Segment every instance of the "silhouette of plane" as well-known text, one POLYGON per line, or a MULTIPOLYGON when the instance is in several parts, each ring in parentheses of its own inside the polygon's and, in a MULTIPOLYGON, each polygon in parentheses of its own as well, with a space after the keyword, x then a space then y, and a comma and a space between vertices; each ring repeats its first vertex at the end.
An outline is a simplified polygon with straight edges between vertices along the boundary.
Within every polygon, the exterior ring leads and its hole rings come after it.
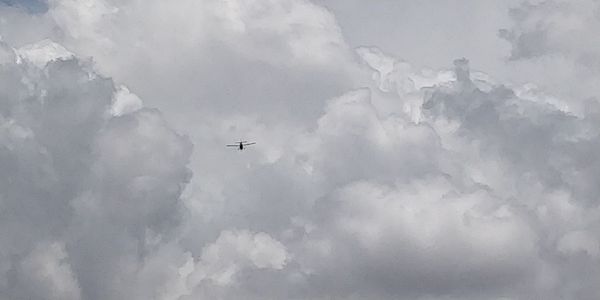
POLYGON ((241 141, 235 144, 229 144, 225 146, 228 147, 237 147, 239 151, 244 150, 244 147, 256 144, 255 142, 251 142, 251 143, 247 141, 241 141))

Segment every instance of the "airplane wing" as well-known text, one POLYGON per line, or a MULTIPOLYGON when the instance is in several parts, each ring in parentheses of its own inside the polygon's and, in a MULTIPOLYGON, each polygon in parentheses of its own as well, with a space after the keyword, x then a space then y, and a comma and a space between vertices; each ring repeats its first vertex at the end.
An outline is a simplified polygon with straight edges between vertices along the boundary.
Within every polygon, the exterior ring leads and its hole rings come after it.
POLYGON ((253 143, 248 143, 242 144, 245 146, 253 145, 257 143, 255 142, 251 142, 253 143))
POLYGON ((231 145, 226 145, 226 147, 239 147, 239 145, 235 145, 229 144, 231 145))

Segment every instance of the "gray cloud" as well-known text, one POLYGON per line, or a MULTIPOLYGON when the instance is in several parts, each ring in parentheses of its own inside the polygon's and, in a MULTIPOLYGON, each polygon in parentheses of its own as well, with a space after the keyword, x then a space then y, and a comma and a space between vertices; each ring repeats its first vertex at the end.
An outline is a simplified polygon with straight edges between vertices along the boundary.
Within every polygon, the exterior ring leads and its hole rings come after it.
POLYGON ((13 50, 4 44, 3 55, 9 57, 2 63, 2 163, 5 174, 2 181, 2 246, 0 251, 4 267, 2 297, 13 299, 27 298, 32 299, 52 298, 63 299, 121 298, 128 295, 110 288, 115 277, 123 276, 122 285, 135 284, 132 277, 139 261, 155 252, 146 242, 150 234, 161 235, 170 231, 179 219, 180 194, 191 173, 186 167, 191 149, 191 144, 167 126, 158 112, 146 109, 118 117, 111 117, 109 111, 115 88, 111 80, 100 76, 75 59, 53 61, 41 69, 25 61, 18 63, 13 50))
POLYGON ((16 7, 23 8, 29 12, 30 13, 42 13, 47 11, 48 7, 48 5, 46 1, 42 0, 2 0, 0 3, 8 6, 12 6, 16 7))
POLYGON ((510 57, 517 68, 522 71, 521 75, 529 77, 531 82, 536 82, 544 89, 568 99, 571 103, 573 108, 581 111, 584 99, 597 98, 598 90, 594 79, 598 77, 597 67, 600 60, 599 53, 600 45, 595 38, 598 25, 598 3, 594 1, 579 0, 575 1, 561 1, 550 0, 544 1, 525 2, 511 9, 509 14, 512 20, 510 24, 499 31, 499 36, 509 42, 511 47, 510 57))
MULTIPOLYGON (((534 85, 516 85, 470 69, 468 59, 457 59, 451 69, 423 69, 374 47, 351 49, 332 11, 308 1, 183 1, 174 6, 160 1, 52 1, 39 20, 10 8, 2 11, 12 24, 27 24, 17 33, 4 36, 16 50, 4 43, 0 56, 0 161, 2 168, 0 211, 0 298, 17 299, 496 299, 501 298, 596 299, 600 251, 597 177, 600 169, 593 157, 598 150, 598 103, 555 96, 534 85), (230 152, 222 146, 239 138, 257 140, 258 144, 243 152, 230 152), (42 24, 52 24, 56 30, 31 34, 42 24), (37 35, 42 42, 22 46, 37 35)), ((517 26, 506 31, 517 63, 532 63, 563 50, 554 23, 546 20, 545 2, 516 9, 511 15, 517 26), (543 33, 543 43, 529 38, 533 28, 543 33)), ((566 4, 549 9, 561 22, 566 4)), ((464 49, 464 39, 448 46, 464 49)), ((428 10, 429 2, 410 11, 428 10)), ((432 22, 449 17, 442 12, 432 22)))

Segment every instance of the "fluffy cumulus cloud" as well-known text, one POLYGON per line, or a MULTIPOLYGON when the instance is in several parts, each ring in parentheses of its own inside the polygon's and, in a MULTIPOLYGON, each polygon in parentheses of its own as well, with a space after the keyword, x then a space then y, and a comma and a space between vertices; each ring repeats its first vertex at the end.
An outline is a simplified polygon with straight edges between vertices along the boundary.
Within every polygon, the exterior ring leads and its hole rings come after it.
MULTIPOLYGON (((553 78, 531 77, 539 85, 504 83, 483 72, 471 71, 469 59, 457 58, 448 69, 422 69, 374 46, 352 49, 346 42, 333 12, 308 0, 261 1, 213 0, 167 3, 163 1, 50 0, 46 10, 33 12, 22 5, 0 5, 0 33, 4 36, 0 56, 0 299, 549 299, 597 299, 600 276, 600 210, 598 205, 600 165, 595 158, 600 149, 600 105, 593 99, 576 97, 595 93, 582 82, 579 93, 553 93, 542 86, 553 78), (223 145, 239 139, 256 139, 258 144, 244 152, 228 151, 223 145)), ((523 4, 508 12, 514 26, 501 31, 501 37, 511 42, 513 63, 524 63, 531 76, 560 53, 581 74, 598 78, 584 61, 599 54, 591 40, 583 41, 594 32, 593 2, 540 1, 523 4)))
POLYGON ((330 101, 331 108, 320 120, 316 133, 321 143, 318 152, 332 151, 323 161, 314 163, 313 174, 333 181, 313 207, 310 231, 303 242, 307 252, 302 256, 311 276, 327 290, 333 286, 339 297, 415 298, 421 296, 467 298, 507 297, 511 298, 536 297, 597 298, 593 283, 600 274, 595 264, 598 226, 597 191, 595 181, 597 169, 591 157, 597 150, 597 115, 576 116, 548 103, 543 97, 526 98, 518 91, 493 83, 482 74, 469 74, 467 60, 457 60, 452 76, 405 72, 409 66, 376 50, 363 48, 358 51, 370 60, 377 86, 396 86, 402 89, 374 89, 371 94, 358 91, 330 101), (423 81, 439 79, 431 88, 405 88, 423 81), (391 99, 405 104, 394 107, 386 102, 391 99), (358 160, 358 156, 369 158, 367 164, 358 160), (578 250, 570 251, 571 240, 578 250), (350 159, 339 159, 340 154, 350 159))
MULTIPOLYGON (((149 234, 161 235, 170 230, 180 218, 179 207, 181 190, 191 175, 186 167, 191 149, 190 142, 167 126, 158 112, 147 109, 116 117, 110 114, 115 87, 111 80, 98 75, 83 63, 75 59, 52 59, 43 67, 38 67, 39 60, 31 61, 17 53, 34 51, 29 48, 17 51, 2 43, 2 161, 4 176, 2 182, 2 246, 0 251, 3 264, 2 297, 8 299, 44 299, 49 297, 58 299, 121 298, 127 295, 109 288, 119 276, 133 280, 139 260, 152 256, 154 251, 147 242, 149 234)), ((134 283, 123 280, 118 284, 124 286, 134 283)))

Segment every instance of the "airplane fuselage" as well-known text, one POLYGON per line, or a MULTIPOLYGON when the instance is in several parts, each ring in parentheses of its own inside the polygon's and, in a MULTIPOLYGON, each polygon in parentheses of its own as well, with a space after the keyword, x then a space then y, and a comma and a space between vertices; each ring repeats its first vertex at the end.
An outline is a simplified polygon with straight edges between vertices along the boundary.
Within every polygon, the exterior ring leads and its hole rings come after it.
POLYGON ((241 151, 242 150, 244 150, 248 146, 256 144, 255 142, 250 142, 252 143, 245 141, 242 141, 238 142, 226 145, 228 147, 234 147, 241 151))

